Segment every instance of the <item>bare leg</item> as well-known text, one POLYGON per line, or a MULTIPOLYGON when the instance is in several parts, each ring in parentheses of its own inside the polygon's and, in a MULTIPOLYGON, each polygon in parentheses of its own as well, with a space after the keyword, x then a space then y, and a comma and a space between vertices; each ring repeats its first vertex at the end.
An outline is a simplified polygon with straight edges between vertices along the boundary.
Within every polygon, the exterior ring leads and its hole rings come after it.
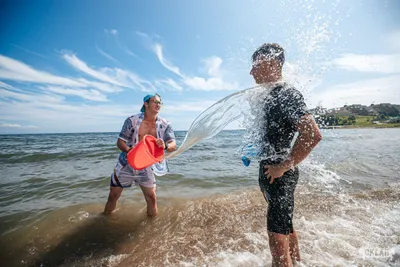
POLYGON ((268 232, 270 249, 272 257, 272 267, 293 267, 292 262, 289 251, 289 235, 280 234, 271 232, 268 232))
POLYGON ((140 186, 144 195, 147 205, 147 213, 149 217, 155 217, 158 213, 156 198, 155 187, 148 187, 140 186))
POLYGON ((107 215, 111 214, 115 209, 116 208, 117 202, 123 190, 123 188, 119 187, 110 187, 110 191, 106 205, 105 204, 104 214, 107 215))
POLYGON ((291 232, 289 235, 289 248, 290 254, 293 264, 294 264, 296 260, 297 262, 301 261, 300 253, 299 249, 297 233, 294 230, 292 234, 291 232))

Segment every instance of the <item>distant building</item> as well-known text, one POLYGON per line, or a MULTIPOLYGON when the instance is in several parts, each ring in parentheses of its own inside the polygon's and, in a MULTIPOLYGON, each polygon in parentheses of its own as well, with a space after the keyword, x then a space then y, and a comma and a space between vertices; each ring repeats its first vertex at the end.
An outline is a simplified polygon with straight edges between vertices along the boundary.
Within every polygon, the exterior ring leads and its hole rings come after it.
POLYGON ((368 115, 373 116, 375 116, 379 114, 376 110, 375 110, 373 105, 370 105, 372 106, 366 107, 367 112, 368 110, 368 115))
POLYGON ((359 104, 355 104, 347 106, 347 110, 349 110, 352 114, 357 115, 363 115, 365 116, 369 114, 368 109, 367 111, 367 106, 366 106, 359 104))
POLYGON ((360 108, 360 109, 364 107, 363 105, 359 104, 354 104, 346 107, 351 108, 360 108))
POLYGON ((329 114, 340 116, 348 116, 352 115, 352 112, 351 111, 347 109, 347 106, 343 106, 345 107, 331 109, 328 111, 328 115, 329 114))

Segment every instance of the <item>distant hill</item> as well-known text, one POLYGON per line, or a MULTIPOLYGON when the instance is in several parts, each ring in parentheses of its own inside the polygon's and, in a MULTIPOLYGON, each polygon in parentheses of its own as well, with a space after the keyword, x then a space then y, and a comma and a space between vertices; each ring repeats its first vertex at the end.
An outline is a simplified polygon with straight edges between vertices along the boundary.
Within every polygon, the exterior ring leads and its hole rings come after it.
POLYGON ((323 128, 336 127, 380 127, 400 127, 400 105, 387 103, 381 103, 379 104, 372 104, 368 106, 358 104, 348 105, 339 108, 327 109, 320 106, 310 110, 311 113, 315 115, 315 119, 319 126, 323 128))
POLYGON ((396 104, 384 103, 378 104, 372 104, 369 106, 357 104, 348 105, 344 105, 343 107, 328 109, 318 106, 314 109, 310 109, 311 113, 318 115, 325 115, 348 116, 352 115, 357 116, 380 116, 378 115, 384 116, 395 117, 400 116, 400 105, 396 104))

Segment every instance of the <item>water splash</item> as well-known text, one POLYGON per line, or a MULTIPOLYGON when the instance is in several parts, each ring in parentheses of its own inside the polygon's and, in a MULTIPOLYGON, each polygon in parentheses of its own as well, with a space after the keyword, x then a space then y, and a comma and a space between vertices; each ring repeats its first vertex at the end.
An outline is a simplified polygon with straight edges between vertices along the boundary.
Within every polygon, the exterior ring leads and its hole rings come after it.
POLYGON ((208 139, 213 137, 226 127, 230 123, 241 118, 245 117, 250 120, 254 120, 257 114, 255 114, 257 108, 253 108, 258 104, 261 103, 262 96, 268 93, 268 90, 262 86, 256 86, 232 94, 220 100, 207 109, 196 118, 192 123, 187 133, 183 142, 177 150, 167 155, 166 158, 172 158, 182 153, 204 139, 208 139))
MULTIPOLYGON (((228 64, 235 66, 241 66, 249 61, 251 55, 255 48, 265 42, 277 42, 283 46, 288 54, 288 60, 284 65, 283 72, 284 80, 301 91, 307 100, 311 91, 321 83, 321 77, 329 68, 331 59, 340 47, 339 40, 341 35, 336 27, 350 14, 351 9, 347 8, 347 13, 343 14, 338 11, 347 3, 340 0, 336 0, 326 5, 322 8, 312 0, 304 0, 297 2, 281 1, 275 11, 282 20, 276 24, 265 22, 268 26, 263 36, 250 36, 239 42, 242 46, 237 52, 230 49, 228 55, 228 64), (282 32, 282 39, 272 40, 268 37, 273 32, 282 32), (334 47, 330 46, 333 41, 334 47)), ((222 99, 206 110, 194 120, 182 144, 177 151, 169 154, 166 158, 172 158, 182 153, 202 140, 213 137, 232 121, 244 118, 241 128, 248 130, 244 137, 244 144, 249 143, 257 144, 261 143, 259 131, 262 123, 259 119, 263 110, 260 106, 260 92, 268 93, 260 86, 256 86, 232 94, 222 99)), ((256 0, 253 4, 257 7, 255 14, 269 8, 266 3, 256 0)))

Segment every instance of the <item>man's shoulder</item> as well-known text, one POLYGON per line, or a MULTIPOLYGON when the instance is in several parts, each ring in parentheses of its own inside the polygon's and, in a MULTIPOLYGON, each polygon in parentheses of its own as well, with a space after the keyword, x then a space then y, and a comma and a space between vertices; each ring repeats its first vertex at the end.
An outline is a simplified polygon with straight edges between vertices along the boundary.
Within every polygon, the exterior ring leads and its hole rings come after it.
POLYGON ((136 113, 138 114, 134 114, 128 117, 127 119, 133 120, 136 119, 140 118, 142 115, 142 113, 136 113))
POLYGON ((158 116, 157 119, 158 120, 163 124, 168 125, 166 124, 171 124, 169 123, 171 122, 166 119, 160 116, 158 116))
POLYGON ((137 124, 137 122, 139 119, 141 115, 141 113, 137 113, 139 114, 135 114, 130 116, 125 119, 125 124, 133 125, 137 124))
POLYGON ((290 84, 286 83, 283 85, 283 89, 281 95, 284 99, 290 100, 293 99, 301 99, 303 98, 303 94, 294 86, 290 84))
POLYGON ((292 84, 284 82, 282 86, 283 86, 285 92, 292 93, 297 93, 301 94, 301 92, 292 84))

